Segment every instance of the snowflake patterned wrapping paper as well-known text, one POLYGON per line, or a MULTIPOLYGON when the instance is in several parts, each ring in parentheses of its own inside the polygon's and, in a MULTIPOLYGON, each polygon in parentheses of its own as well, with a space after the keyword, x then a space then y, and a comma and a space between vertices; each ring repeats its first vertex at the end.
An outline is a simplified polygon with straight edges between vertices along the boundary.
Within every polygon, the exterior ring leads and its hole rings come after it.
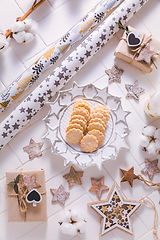
POLYGON ((119 4, 124 0, 101 0, 89 13, 72 28, 59 40, 37 61, 28 69, 23 73, 6 89, 0 94, 0 114, 4 110, 15 100, 30 86, 38 79, 43 72, 44 72, 61 58, 71 47, 85 36, 91 29, 95 28, 97 24, 98 24, 119 4))
POLYGON ((35 114, 44 106, 45 102, 51 99, 55 94, 59 90, 89 61, 92 57, 94 55, 109 41, 118 30, 118 27, 115 22, 121 19, 122 24, 124 24, 131 19, 131 17, 149 0, 126 0, 92 33, 61 63, 40 85, 0 124, 0 150, 23 128, 26 123, 30 121, 35 114))

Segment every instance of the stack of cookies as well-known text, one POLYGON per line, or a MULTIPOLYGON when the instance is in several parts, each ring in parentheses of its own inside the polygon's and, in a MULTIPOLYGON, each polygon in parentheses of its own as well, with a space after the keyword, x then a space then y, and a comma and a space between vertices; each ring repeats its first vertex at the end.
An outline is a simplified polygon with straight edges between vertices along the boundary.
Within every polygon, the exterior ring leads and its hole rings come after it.
POLYGON ((98 146, 102 144, 104 140, 104 135, 106 127, 106 124, 109 118, 109 111, 107 107, 103 105, 98 105, 94 107, 92 112, 91 114, 90 104, 85 100, 80 99, 75 102, 73 106, 73 112, 72 112, 68 127, 66 129, 66 138, 69 143, 74 144, 80 143, 83 151, 86 152, 91 152, 95 151, 98 147, 98 146), (87 132, 86 136, 83 134, 87 132))
POLYGON ((91 108, 90 110, 90 105, 86 100, 80 99, 75 102, 73 106, 73 109, 69 123, 69 124, 66 130, 66 138, 68 142, 72 144, 76 144, 80 142, 83 137, 83 133, 85 132, 87 127, 87 123, 89 119, 91 108))
POLYGON ((90 116, 89 124, 87 128, 88 133, 85 135, 81 141, 81 146, 84 152, 91 152, 95 151, 98 147, 98 146, 102 144, 104 140, 104 136, 107 120, 108 122, 109 116, 109 111, 107 107, 103 105, 99 105, 95 106, 90 116))

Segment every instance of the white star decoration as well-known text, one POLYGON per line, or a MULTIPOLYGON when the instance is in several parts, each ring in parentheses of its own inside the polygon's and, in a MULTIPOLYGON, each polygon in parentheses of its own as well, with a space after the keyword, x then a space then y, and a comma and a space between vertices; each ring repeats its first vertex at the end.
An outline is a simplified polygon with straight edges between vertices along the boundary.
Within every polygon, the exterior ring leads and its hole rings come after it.
POLYGON ((118 121, 126 122, 126 117, 132 112, 126 111, 125 112, 122 108, 122 106, 120 102, 116 110, 112 110, 116 116, 116 123, 120 122, 118 121))
POLYGON ((132 225, 131 227, 130 217, 141 205, 141 203, 137 201, 133 200, 129 200, 125 198, 124 197, 122 192, 120 188, 116 182, 115 182, 112 187, 108 195, 107 199, 89 203, 88 205, 92 207, 102 218, 101 225, 100 236, 101 236, 116 228, 118 228, 130 234, 133 234, 132 225), (112 201, 115 202, 115 207, 111 209, 110 206, 112 205, 112 201))
POLYGON ((73 84, 73 85, 72 89, 68 91, 71 92, 72 97, 71 98, 72 101, 75 97, 80 96, 84 97, 83 92, 83 88, 78 86, 78 83, 77 85, 75 81, 73 84))
POLYGON ((74 164, 77 164, 76 157, 80 156, 78 155, 80 154, 76 154, 72 152, 67 148, 67 151, 65 153, 61 153, 61 155, 64 159, 64 161, 65 165, 64 163, 65 167, 67 165, 71 162, 74 164))
POLYGON ((125 144, 124 138, 123 138, 116 133, 116 136, 114 140, 112 141, 114 142, 111 142, 110 146, 114 146, 116 149, 117 153, 118 155, 118 153, 121 148, 125 149, 129 149, 129 148, 126 143, 125 144))

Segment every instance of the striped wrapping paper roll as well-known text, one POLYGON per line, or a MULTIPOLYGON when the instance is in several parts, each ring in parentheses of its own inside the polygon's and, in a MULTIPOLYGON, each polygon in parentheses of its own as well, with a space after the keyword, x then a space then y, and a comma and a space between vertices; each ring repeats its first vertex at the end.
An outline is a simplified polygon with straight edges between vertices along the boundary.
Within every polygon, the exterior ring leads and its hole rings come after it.
POLYGON ((0 124, 0 149, 2 149, 23 127, 27 122, 29 122, 44 105, 46 101, 50 100, 55 94, 58 90, 62 88, 97 52, 109 41, 118 30, 118 27, 115 22, 121 19, 122 24, 124 24, 131 19, 131 17, 149 0, 126 0, 93 32, 63 61, 40 85, 0 124))
POLYGON ((10 105, 14 101, 30 86, 40 77, 43 72, 44 72, 55 63, 76 43, 82 39, 89 31, 97 26, 114 8, 124 0, 101 0, 89 13, 72 28, 46 52, 42 55, 38 61, 37 61, 29 68, 23 73, 6 89, 0 94, 0 113, 10 105))

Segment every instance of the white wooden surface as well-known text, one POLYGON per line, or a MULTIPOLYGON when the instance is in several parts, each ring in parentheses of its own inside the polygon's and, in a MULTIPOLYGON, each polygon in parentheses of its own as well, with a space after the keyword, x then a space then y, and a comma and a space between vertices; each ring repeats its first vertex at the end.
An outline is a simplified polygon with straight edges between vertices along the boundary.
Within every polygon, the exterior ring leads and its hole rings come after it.
MULTIPOLYGON (((51 199, 50 188, 58 188, 61 183, 68 192, 68 183, 62 176, 69 171, 71 164, 66 168, 62 158, 51 153, 50 144, 48 140, 42 140, 42 136, 46 133, 46 128, 42 119, 47 113, 49 109, 45 106, 20 134, 14 137, 0 153, 0 240, 12 240, 16 239, 27 240, 31 239, 38 240, 67 240, 72 239, 95 240, 99 240, 100 216, 87 206, 87 203, 97 199, 96 194, 92 193, 88 191, 91 186, 91 177, 98 178, 105 176, 105 183, 110 189, 114 181, 118 182, 127 198, 137 200, 142 198, 147 195, 155 202, 158 212, 160 212, 160 195, 156 188, 150 188, 138 180, 134 180, 132 189, 127 182, 120 184, 121 175, 118 168, 128 169, 133 165, 135 169, 135 174, 140 174, 141 170, 144 166, 144 156, 139 145, 139 137, 144 126, 149 124, 160 127, 160 120, 147 117, 143 110, 144 100, 151 93, 160 89, 160 60, 157 65, 159 70, 154 69, 153 73, 147 74, 114 57, 114 51, 123 32, 119 31, 88 64, 65 86, 65 89, 70 88, 75 80, 80 86, 89 83, 94 83, 97 87, 102 88, 108 85, 108 77, 103 70, 111 67, 115 63, 124 70, 121 84, 117 83, 113 83, 109 85, 109 92, 114 95, 121 97, 123 109, 132 113, 126 118, 131 131, 126 141, 130 150, 121 150, 116 161, 104 162, 101 172, 97 167, 91 167, 84 170, 84 174, 82 178, 82 186, 75 185, 70 191, 70 197, 66 201, 65 207, 58 203, 51 204, 51 199), (39 222, 27 223, 7 223, 7 217, 6 190, 6 183, 5 172, 8 170, 24 168, 34 168, 36 167, 44 168, 46 181, 47 195, 48 222, 44 223, 39 222), (58 223, 60 211, 71 207, 78 207, 82 209, 86 215, 87 222, 87 226, 85 234, 73 238, 65 235, 61 234, 58 223), (29 144, 30 137, 37 142, 44 142, 43 151, 43 156, 29 161, 28 154, 23 151, 23 147, 29 144), (125 83, 133 83, 136 79, 138 80, 141 87, 145 88, 145 93, 140 96, 139 103, 133 99, 126 99, 126 94, 125 83)), ((96 0, 47 0, 29 17, 38 22, 39 29, 38 33, 34 41, 27 46, 19 45, 11 40, 10 46, 5 52, 0 55, 0 92, 13 81, 28 67, 37 60, 40 55, 55 41, 58 39, 84 16, 91 9, 99 2, 96 0)), ((131 240, 136 239, 147 240, 151 240, 155 239, 152 233, 154 214, 154 210, 143 205, 132 217, 133 228, 135 236, 132 236, 123 231, 117 229, 100 238, 103 239, 118 240, 122 239, 131 240)), ((141 31, 152 34, 155 37, 160 40, 160 33, 159 29, 160 21, 160 0, 150 0, 131 20, 128 24, 141 31)), ((23 15, 30 7, 34 0, 0 0, 0 29, 4 32, 13 24, 16 18, 23 15)), ((21 100, 41 82, 52 70, 48 70, 39 80, 39 81, 26 92, 20 100, 21 100)), ((1 122, 12 110, 18 103, 19 99, 14 105, 9 107, 5 112, 0 115, 1 122)), ((153 179, 154 182, 158 182, 160 178, 160 174, 156 174, 153 179)), ((103 199, 107 197, 108 192, 105 191, 102 196, 103 199)), ((160 225, 158 225, 158 234, 160 237, 160 225)), ((77 166, 76 170, 81 170, 77 166)))

